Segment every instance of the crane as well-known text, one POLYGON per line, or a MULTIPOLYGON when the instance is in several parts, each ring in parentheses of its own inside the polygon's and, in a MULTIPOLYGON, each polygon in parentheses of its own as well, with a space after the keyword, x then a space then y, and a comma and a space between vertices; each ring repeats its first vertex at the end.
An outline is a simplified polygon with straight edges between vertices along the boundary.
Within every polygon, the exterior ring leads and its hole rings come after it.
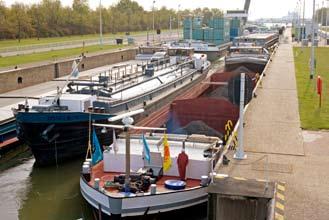
MULTIPOLYGON (((248 17, 248 15, 250 6, 251 0, 245 0, 244 9, 244 10, 248 17)), ((246 17, 242 20, 244 20, 244 24, 246 24, 247 20, 247 17, 246 17)))
POLYGON ((238 17, 242 19, 243 21, 243 25, 245 25, 247 21, 249 9, 250 7, 251 0, 245 0, 244 6, 243 10, 228 10, 226 15, 224 16, 230 18, 234 18, 238 17))

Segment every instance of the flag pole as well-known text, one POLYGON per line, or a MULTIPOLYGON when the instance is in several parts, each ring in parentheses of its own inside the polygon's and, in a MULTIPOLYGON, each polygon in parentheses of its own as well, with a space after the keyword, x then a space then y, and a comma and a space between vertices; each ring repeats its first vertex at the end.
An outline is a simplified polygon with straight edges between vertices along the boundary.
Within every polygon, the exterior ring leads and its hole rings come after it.
POLYGON ((130 134, 128 126, 125 127, 126 133, 126 158, 125 162, 126 162, 125 183, 125 193, 127 193, 131 190, 129 189, 130 187, 130 134))
MULTIPOLYGON (((52 103, 53 105, 56 104, 62 94, 63 91, 66 86, 68 85, 69 81, 71 78, 73 74, 74 73, 78 70, 78 66, 79 66, 83 59, 83 57, 82 55, 80 59, 78 59, 78 63, 76 63, 76 64, 72 69, 71 73, 70 74, 67 78, 65 84, 58 90, 57 94, 52 103)), ((75 59, 74 62, 76 61, 75 59)))
POLYGON ((91 112, 89 112, 89 121, 88 136, 88 146, 86 155, 86 159, 88 159, 88 155, 90 152, 90 157, 92 156, 91 147, 91 142, 90 138, 91 134, 91 112))

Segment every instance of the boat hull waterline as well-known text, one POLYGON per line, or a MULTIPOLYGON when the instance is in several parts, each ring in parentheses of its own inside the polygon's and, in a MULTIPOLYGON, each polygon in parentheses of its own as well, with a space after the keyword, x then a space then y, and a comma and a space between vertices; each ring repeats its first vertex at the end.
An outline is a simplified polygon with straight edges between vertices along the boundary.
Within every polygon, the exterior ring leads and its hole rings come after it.
POLYGON ((95 209, 99 210, 100 206, 102 212, 109 216, 119 216, 123 217, 132 216, 140 216, 146 214, 153 214, 172 211, 185 208, 194 206, 208 201, 207 187, 198 186, 193 189, 187 190, 183 190, 179 192, 166 193, 154 195, 150 195, 131 197, 116 198, 108 196, 97 190, 88 185, 88 184, 81 175, 80 182, 80 188, 82 196, 87 200, 89 204, 93 206, 95 209))

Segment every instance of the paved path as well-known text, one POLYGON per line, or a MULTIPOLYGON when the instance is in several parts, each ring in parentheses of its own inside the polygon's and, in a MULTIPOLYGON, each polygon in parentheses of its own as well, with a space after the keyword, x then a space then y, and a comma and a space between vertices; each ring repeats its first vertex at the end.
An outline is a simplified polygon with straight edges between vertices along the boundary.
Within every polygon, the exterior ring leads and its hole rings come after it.
POLYGON ((329 215, 329 147, 328 143, 329 135, 320 135, 316 133, 308 132, 302 132, 300 127, 297 94, 292 49, 292 45, 289 40, 289 44, 281 44, 270 66, 264 79, 263 86, 257 91, 258 97, 252 101, 246 115, 245 123, 246 123, 244 140, 244 144, 248 158, 246 160, 238 161, 232 158, 234 152, 230 151, 228 156, 231 161, 229 166, 222 166, 217 172, 239 177, 268 179, 272 181, 281 181, 286 182, 285 205, 284 210, 286 219, 293 220, 310 219, 327 220, 329 215))
MULTIPOLYGON (((4 57, 20 55, 35 53, 45 52, 54 50, 58 50, 82 47, 84 41, 86 46, 91 46, 99 44, 99 39, 96 38, 94 39, 77 40, 45 44, 35 45, 28 45, 20 47, 15 48, 15 47, 0 49, 0 56, 4 57)), ((157 43, 166 40, 174 40, 179 38, 176 30, 171 33, 169 31, 165 31, 165 32, 161 34, 161 40, 159 35, 155 35, 155 40, 157 43)), ((141 34, 131 35, 130 37, 134 38, 136 45, 146 44, 147 40, 147 36, 146 32, 141 34)), ((116 37, 104 37, 104 45, 115 45, 116 43, 115 38, 123 38, 125 42, 127 37, 118 36, 116 37)), ((153 37, 152 33, 149 36, 149 42, 152 43, 153 37)))
MULTIPOLYGON (((81 47, 82 42, 79 44, 69 45, 65 45, 53 47, 52 46, 44 48, 35 48, 30 50, 26 50, 10 52, 8 53, 13 53, 5 56, 9 56, 17 55, 18 53, 22 54, 26 54, 43 52, 47 51, 65 49, 81 47)), ((25 68, 48 64, 52 63, 56 61, 57 62, 68 59, 77 57, 77 55, 73 55, 71 56, 63 57, 46 60, 16 65, 20 68, 25 68)), ((159 43, 162 41, 166 41, 175 40, 179 39, 177 32, 177 31, 172 33, 166 32, 161 35, 161 37, 157 35, 155 35, 155 44, 159 43)), ((138 46, 147 44, 147 35, 143 34, 134 37, 135 41, 135 45, 126 45, 124 49, 132 48, 136 48, 138 46)), ((116 49, 110 49, 102 51, 98 51, 86 54, 88 55, 86 56, 96 55, 106 53, 113 51, 122 50, 120 49, 114 48, 116 49)), ((14 69, 16 67, 14 66, 8 66, 6 67, 0 67, 0 73, 3 72, 14 69)), ((149 41, 152 45, 153 38, 153 35, 149 35, 149 41)), ((0 51, 0 57, 5 55, 0 51)), ((31 47, 37 47, 37 45, 31 45, 31 47)), ((182 36, 181 32, 179 36, 182 36)))
POLYGON ((256 152, 261 152, 281 154, 304 155, 300 125, 296 84, 293 56, 291 44, 281 44, 268 70, 261 89, 257 90, 257 97, 250 106, 246 114, 246 131, 245 136, 246 146, 246 150, 256 152), (281 147, 285 145, 288 146, 295 146, 294 148, 286 147, 281 147), (256 136, 252 134, 257 134, 256 136))

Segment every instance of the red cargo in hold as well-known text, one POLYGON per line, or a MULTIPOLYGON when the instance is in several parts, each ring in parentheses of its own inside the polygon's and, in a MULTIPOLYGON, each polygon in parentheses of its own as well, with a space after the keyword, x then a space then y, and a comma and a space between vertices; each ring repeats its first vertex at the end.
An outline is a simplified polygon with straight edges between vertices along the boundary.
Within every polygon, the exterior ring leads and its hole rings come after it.
POLYGON ((221 133, 225 133, 225 125, 229 119, 235 124, 238 118, 239 111, 238 107, 234 105, 229 101, 225 99, 203 98, 197 98, 193 99, 177 100, 172 103, 170 112, 171 116, 171 122, 172 126, 171 130, 174 131, 179 128, 187 125, 193 121, 202 121, 210 127, 221 133))

